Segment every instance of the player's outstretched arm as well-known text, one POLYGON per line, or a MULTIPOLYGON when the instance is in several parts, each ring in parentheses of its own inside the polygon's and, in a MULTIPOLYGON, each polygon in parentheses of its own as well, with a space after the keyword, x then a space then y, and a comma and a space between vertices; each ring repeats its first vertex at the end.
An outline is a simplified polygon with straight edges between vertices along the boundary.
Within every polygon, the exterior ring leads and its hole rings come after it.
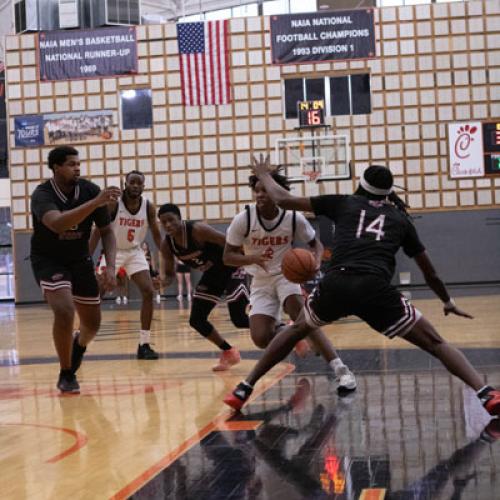
POLYGON ((149 226, 153 239, 158 250, 160 250, 162 242, 161 235, 156 216, 156 211, 155 207, 153 203, 148 201, 148 208, 147 213, 149 226))
POLYGON ((241 247, 232 245, 226 242, 224 250, 223 259, 224 264, 228 266, 239 267, 246 266, 254 264, 258 265, 267 271, 267 261, 270 260, 266 253, 250 255, 245 255, 241 247))
POLYGON ((415 256, 415 261, 421 270, 428 285, 436 294, 444 304, 444 314, 447 315, 451 313, 460 316, 472 319, 474 317, 457 307, 454 301, 449 295, 445 285, 438 275, 426 251, 424 251, 415 256))
POLYGON ((176 277, 175 268, 175 260, 173 255, 168 244, 165 239, 161 242, 160 251, 160 277, 161 285, 166 288, 174 281, 176 277))
POLYGON ((309 197, 298 197, 293 195, 287 190, 274 181, 274 180, 270 174, 272 170, 270 163, 270 158, 268 154, 265 158, 262 154, 258 158, 254 156, 252 159, 251 167, 254 173, 264 185, 267 193, 279 206, 285 209, 298 210, 303 211, 312 212, 312 206, 309 197))
POLYGON ((324 247, 320 240, 318 235, 316 235, 316 237, 308 243, 309 248, 313 251, 315 258, 318 270, 320 269, 324 250, 324 247))
POLYGON ((98 228, 106 260, 106 265, 105 276, 106 274, 105 287, 108 290, 113 290, 116 286, 116 275, 115 271, 116 251, 116 239, 113 231, 111 225, 107 225, 103 227, 98 228))
POLYGON ((73 209, 63 212, 56 210, 50 210, 45 213, 42 218, 42 223, 52 231, 59 234, 67 230, 83 221, 87 217, 98 208, 118 199, 120 195, 120 190, 115 187, 109 187, 104 189, 93 199, 73 209))

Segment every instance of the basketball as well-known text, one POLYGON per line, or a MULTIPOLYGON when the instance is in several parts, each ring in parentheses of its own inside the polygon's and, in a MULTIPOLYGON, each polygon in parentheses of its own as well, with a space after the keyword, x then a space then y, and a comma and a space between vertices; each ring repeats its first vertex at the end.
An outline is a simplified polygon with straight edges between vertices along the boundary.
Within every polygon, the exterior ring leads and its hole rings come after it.
POLYGON ((282 271, 285 278, 294 283, 303 283, 313 278, 316 274, 316 261, 312 253, 304 249, 297 248, 288 250, 285 254, 282 263, 282 271))

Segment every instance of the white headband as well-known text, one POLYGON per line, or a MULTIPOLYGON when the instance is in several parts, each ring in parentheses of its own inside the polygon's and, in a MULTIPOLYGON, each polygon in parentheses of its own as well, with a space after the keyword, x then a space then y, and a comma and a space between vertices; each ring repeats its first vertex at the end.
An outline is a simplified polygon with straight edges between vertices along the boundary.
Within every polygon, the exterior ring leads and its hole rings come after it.
POLYGON ((363 189, 368 192, 375 195, 389 195, 392 191, 392 185, 390 188, 386 189, 376 188, 378 187, 372 186, 364 177, 364 173, 363 175, 360 179, 360 184, 363 189))

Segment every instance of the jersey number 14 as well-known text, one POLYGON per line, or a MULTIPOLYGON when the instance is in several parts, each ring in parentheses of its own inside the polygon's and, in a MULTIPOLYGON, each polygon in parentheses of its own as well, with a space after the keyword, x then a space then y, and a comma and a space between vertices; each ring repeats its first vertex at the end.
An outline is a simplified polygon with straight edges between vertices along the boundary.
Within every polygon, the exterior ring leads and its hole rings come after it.
POLYGON ((383 229, 385 220, 385 215, 380 215, 375 219, 371 223, 365 227, 366 210, 361 210, 357 231, 356 236, 358 238, 360 238, 363 232, 368 233, 372 233, 376 235, 376 241, 380 241, 384 237, 384 233, 383 229))

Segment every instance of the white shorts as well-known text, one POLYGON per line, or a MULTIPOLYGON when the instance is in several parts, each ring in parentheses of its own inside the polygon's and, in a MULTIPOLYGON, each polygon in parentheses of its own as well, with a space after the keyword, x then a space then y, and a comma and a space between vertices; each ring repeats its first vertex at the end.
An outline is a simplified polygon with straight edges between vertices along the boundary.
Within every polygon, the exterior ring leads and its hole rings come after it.
POLYGON ((127 273, 129 277, 141 271, 149 271, 149 265, 146 259, 144 252, 140 247, 130 249, 122 250, 117 249, 116 254, 115 268, 117 272, 122 266, 127 273))
POLYGON ((283 275, 280 274, 275 276, 255 277, 252 279, 250 298, 250 316, 258 314, 269 316, 275 318, 278 322, 281 318, 281 310, 284 303, 287 298, 292 295, 302 295, 301 289, 300 285, 292 283, 286 279, 283 275))

